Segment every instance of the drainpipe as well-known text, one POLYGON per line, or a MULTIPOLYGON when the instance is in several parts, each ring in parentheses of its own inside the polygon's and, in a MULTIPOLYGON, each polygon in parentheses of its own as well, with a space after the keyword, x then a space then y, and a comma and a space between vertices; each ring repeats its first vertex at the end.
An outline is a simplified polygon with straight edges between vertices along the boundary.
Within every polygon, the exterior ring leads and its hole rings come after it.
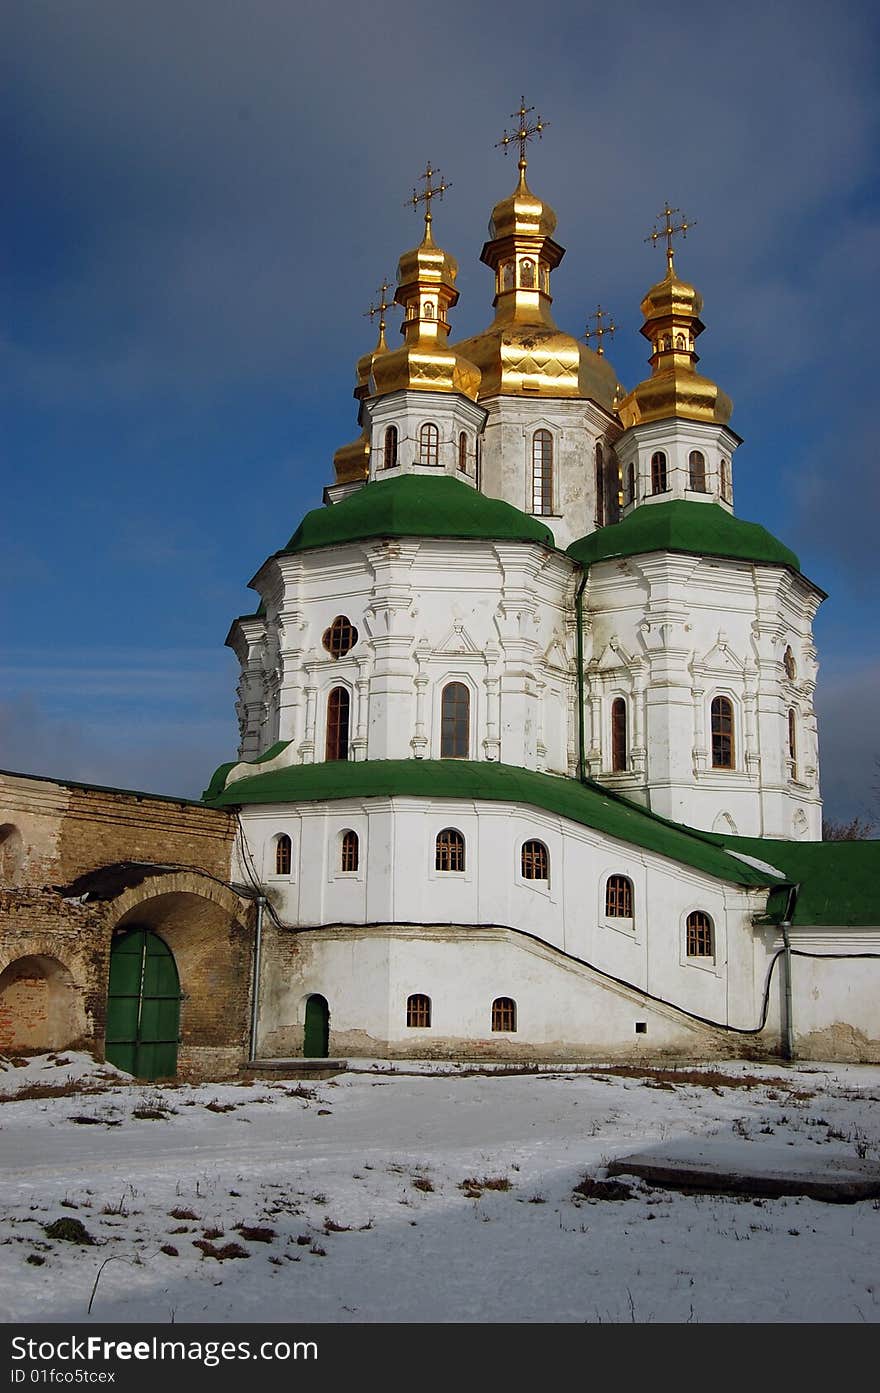
POLYGON ((585 754, 584 707, 583 651, 583 595, 589 573, 584 569, 575 597, 576 619, 577 667, 578 729, 578 777, 580 782, 586 783, 585 754))
POLYGON ((792 983, 791 948, 789 933, 800 887, 798 883, 790 886, 784 919, 779 926, 782 933, 784 946, 783 957, 785 1006, 784 1011, 785 1016, 783 1045, 784 1057, 792 1063, 795 1059, 792 983))
POLYGON ((256 917, 254 947, 252 1003, 250 1030, 250 1040, 249 1049, 251 1063, 257 1059, 257 1040, 259 1005, 259 994, 261 963, 263 911, 266 900, 261 894, 256 901, 256 917))

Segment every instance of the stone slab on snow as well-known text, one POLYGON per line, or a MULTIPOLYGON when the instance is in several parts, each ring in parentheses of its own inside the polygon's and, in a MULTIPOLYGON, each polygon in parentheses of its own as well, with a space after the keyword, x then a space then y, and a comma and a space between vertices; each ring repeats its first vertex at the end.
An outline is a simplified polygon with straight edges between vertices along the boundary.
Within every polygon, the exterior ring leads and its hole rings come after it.
POLYGON ((629 1173, 662 1188, 767 1197, 802 1195, 828 1202, 849 1203, 880 1196, 880 1167, 876 1164, 837 1156, 823 1157, 812 1154, 807 1158, 787 1146, 744 1139, 690 1137, 614 1159, 606 1168, 610 1177, 629 1173))

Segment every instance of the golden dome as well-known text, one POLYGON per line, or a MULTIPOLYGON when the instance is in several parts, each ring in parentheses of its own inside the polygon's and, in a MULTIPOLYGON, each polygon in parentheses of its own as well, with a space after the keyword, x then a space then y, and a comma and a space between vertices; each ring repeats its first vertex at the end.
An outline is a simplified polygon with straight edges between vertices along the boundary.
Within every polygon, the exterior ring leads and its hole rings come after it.
POLYGON ((371 364, 369 394, 379 396, 400 390, 421 390, 462 393, 476 401, 480 383, 480 369, 447 344, 449 329, 447 311, 460 298, 454 285, 458 270, 455 259, 436 245, 432 235, 430 206, 425 215, 425 232, 421 244, 401 256, 398 267, 398 286, 394 299, 405 311, 401 329, 405 342, 401 348, 375 355, 371 364))
POLYGON ((550 274, 564 257, 564 248, 552 239, 556 226, 556 213, 530 190, 525 179, 525 156, 521 157, 519 183, 513 194, 494 207, 490 224, 490 240, 482 247, 481 260, 495 272, 494 323, 485 331, 457 345, 459 351, 478 366, 482 375, 480 398, 499 394, 593 399, 611 411, 618 385, 616 374, 606 358, 559 329, 551 314, 550 274))
POLYGON ((677 277, 671 247, 667 252, 667 273, 664 279, 650 288, 641 304, 644 323, 640 331, 652 344, 651 377, 640 383, 619 403, 618 413, 625 428, 644 422, 674 417, 727 424, 732 412, 732 400, 712 381, 696 372, 699 357, 695 351, 695 340, 705 327, 699 317, 703 306, 702 297, 694 287, 677 277))
POLYGON ((369 388, 372 366, 377 357, 390 352, 385 336, 385 322, 384 317, 380 322, 379 334, 377 342, 373 349, 361 355, 356 364, 356 384, 353 394, 356 398, 360 399, 369 394, 369 388))
POLYGON ((552 237, 557 225, 557 218, 553 209, 532 193, 527 184, 524 165, 520 170, 520 176, 517 188, 512 195, 496 204, 492 211, 489 226, 489 233, 492 240, 513 236, 552 237))
POLYGON ((366 427, 357 439, 337 449, 333 457, 335 476, 335 482, 339 484, 368 479, 368 462, 371 449, 369 431, 366 427))

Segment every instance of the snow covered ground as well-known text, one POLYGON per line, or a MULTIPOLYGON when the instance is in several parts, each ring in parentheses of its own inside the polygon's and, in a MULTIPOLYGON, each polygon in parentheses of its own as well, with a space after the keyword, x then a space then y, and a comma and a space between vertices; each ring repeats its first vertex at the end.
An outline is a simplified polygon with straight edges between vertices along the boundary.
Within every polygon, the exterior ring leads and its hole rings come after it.
POLYGON ((794 1198, 758 1200, 654 1190, 635 1180, 628 1200, 582 1199, 573 1192, 585 1176, 600 1177, 611 1158, 690 1137, 789 1151, 794 1163, 880 1161, 880 1069, 874 1067, 719 1065, 708 1080, 551 1070, 532 1075, 472 1075, 444 1067, 376 1064, 322 1083, 273 1082, 169 1087, 140 1084, 79 1054, 0 1061, 0 1305, 7 1321, 540 1322, 876 1322, 880 1316, 880 1200, 844 1205, 794 1198), (77 1219, 93 1242, 81 1244, 45 1233, 57 1219, 77 1219))

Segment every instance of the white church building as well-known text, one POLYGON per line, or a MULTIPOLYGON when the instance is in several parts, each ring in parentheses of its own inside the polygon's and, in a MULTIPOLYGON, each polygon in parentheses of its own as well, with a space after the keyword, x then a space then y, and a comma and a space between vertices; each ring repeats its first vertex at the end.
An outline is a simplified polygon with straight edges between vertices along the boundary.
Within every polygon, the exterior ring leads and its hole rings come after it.
POLYGON ((666 273, 641 301, 651 374, 626 391, 605 355, 559 330, 552 317, 552 273, 562 258, 554 212, 526 183, 526 112, 521 113, 519 184, 493 211, 481 258, 494 277, 494 320, 481 335, 450 343, 458 265, 433 239, 434 170, 426 170, 424 239, 400 258, 394 302, 403 310, 401 346, 387 344, 383 293, 378 343, 357 365, 358 438, 337 451, 325 499, 256 572, 257 612, 234 620, 228 639, 240 662, 238 759, 217 770, 204 801, 239 813, 236 875, 265 899, 258 959, 255 1054, 263 1058, 310 1054, 536 1059, 797 1052, 804 1057, 880 1059, 877 844, 823 844, 814 693, 818 666, 811 625, 824 593, 802 573, 796 555, 757 523, 737 518, 731 399, 696 367, 702 298, 674 264, 674 210, 665 209, 666 273))

